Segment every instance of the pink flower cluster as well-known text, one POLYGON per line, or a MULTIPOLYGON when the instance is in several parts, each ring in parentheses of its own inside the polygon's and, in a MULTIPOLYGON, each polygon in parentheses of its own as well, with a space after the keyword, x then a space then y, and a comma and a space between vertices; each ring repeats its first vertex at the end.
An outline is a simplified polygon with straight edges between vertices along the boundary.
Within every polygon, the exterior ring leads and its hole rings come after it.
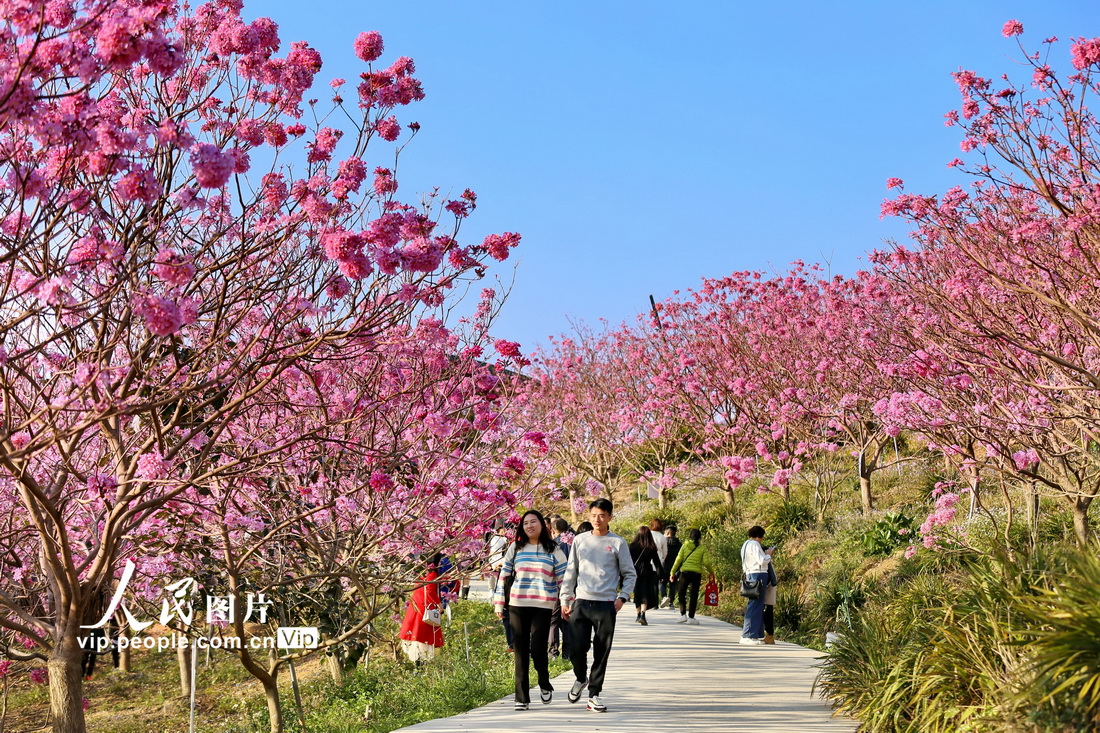
POLYGON ((202 143, 193 147, 189 159, 198 185, 203 188, 221 188, 227 183, 234 170, 235 161, 233 156, 224 152, 216 146, 208 143, 202 143))
POLYGON ((1071 57, 1074 68, 1082 70, 1091 65, 1100 63, 1100 38, 1087 39, 1079 38, 1071 47, 1071 57))
POLYGON ((503 261, 508 258, 510 249, 515 247, 520 243, 521 235, 516 233, 506 232, 503 234, 492 234, 487 236, 483 242, 482 247, 490 256, 499 261, 503 261))
POLYGON ((735 488, 741 485, 752 476, 756 469, 756 462, 755 458, 749 457, 723 456, 719 461, 721 466, 726 469, 724 475, 731 488, 735 488))
POLYGON ((1017 451, 1012 454, 1013 464, 1018 471, 1026 471, 1034 469, 1039 463, 1040 459, 1036 450, 1032 448, 1025 451, 1017 451))
POLYGON ((196 272, 195 266, 183 256, 171 249, 167 249, 158 254, 153 271, 156 276, 172 287, 181 287, 189 282, 196 272))
POLYGON ((146 326, 150 332, 157 336, 165 337, 173 335, 179 331, 184 325, 184 314, 176 301, 166 297, 149 294, 134 298, 133 309, 135 314, 144 319, 146 326))
POLYGON ((494 347, 497 352, 502 356, 508 358, 518 358, 522 357, 519 343, 500 339, 495 342, 494 347))
POLYGON ((141 479, 148 480, 160 480, 167 477, 171 468, 171 463, 163 458, 159 453, 154 452, 152 453, 145 453, 138 458, 136 476, 141 479))
POLYGON ((364 62, 372 62, 378 59, 381 55, 384 49, 383 40, 381 34, 376 31, 368 31, 359 34, 354 43, 354 50, 357 57, 364 62))

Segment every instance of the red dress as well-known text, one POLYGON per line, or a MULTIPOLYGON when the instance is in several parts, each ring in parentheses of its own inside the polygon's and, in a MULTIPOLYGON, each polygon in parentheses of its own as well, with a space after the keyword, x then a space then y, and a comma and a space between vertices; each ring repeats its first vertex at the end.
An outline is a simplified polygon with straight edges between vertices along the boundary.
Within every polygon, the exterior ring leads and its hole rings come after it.
POLYGON ((414 590, 403 620, 399 635, 403 648, 413 662, 422 658, 429 659, 434 655, 435 649, 440 648, 445 644, 441 627, 433 626, 424 622, 423 617, 425 609, 431 607, 442 608, 438 584, 433 582, 439 575, 432 569, 424 578, 424 584, 414 590))

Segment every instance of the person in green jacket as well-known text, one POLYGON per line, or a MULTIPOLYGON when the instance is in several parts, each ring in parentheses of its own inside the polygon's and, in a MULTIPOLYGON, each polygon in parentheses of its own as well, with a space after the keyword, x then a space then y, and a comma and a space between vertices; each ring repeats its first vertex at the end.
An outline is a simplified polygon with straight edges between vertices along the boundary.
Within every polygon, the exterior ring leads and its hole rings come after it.
POLYGON ((700 624, 695 616, 703 571, 713 574, 714 570, 705 548, 701 547, 701 531, 693 528, 689 534, 689 540, 682 545, 672 568, 672 577, 680 572, 679 589, 679 605, 682 614, 677 623, 700 624), (690 591, 690 601, 687 600, 690 591))

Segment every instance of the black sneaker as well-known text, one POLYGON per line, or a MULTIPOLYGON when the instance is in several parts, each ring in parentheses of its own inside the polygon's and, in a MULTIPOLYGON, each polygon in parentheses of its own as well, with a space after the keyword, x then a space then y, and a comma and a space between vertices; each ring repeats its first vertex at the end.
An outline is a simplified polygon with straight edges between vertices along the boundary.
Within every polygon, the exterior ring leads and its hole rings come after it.
POLYGON ((529 709, 529 703, 520 702, 516 702, 514 708, 515 711, 525 711, 529 709))
POLYGON ((540 688, 540 698, 543 704, 548 704, 552 701, 553 693, 552 689, 544 689, 540 688))
POLYGON ((575 703, 580 699, 582 691, 587 685, 587 681, 578 681, 580 680, 574 682, 570 690, 567 695, 567 698, 570 703, 575 703))

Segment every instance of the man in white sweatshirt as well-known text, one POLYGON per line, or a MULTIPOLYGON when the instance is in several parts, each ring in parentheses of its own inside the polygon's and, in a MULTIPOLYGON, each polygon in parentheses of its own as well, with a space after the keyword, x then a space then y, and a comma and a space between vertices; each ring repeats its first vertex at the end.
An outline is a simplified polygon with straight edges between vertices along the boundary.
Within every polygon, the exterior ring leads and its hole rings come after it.
POLYGON ((637 578, 626 540, 608 530, 614 507, 609 500, 600 498, 589 505, 589 520, 593 526, 593 531, 580 534, 574 538, 560 592, 563 618, 571 623, 573 669, 576 679, 567 697, 572 704, 578 701, 585 686, 589 689, 588 709, 595 712, 604 712, 608 709, 600 697, 613 638, 617 613, 632 593, 637 578), (593 649, 593 659, 590 673, 586 664, 590 645, 593 649))

